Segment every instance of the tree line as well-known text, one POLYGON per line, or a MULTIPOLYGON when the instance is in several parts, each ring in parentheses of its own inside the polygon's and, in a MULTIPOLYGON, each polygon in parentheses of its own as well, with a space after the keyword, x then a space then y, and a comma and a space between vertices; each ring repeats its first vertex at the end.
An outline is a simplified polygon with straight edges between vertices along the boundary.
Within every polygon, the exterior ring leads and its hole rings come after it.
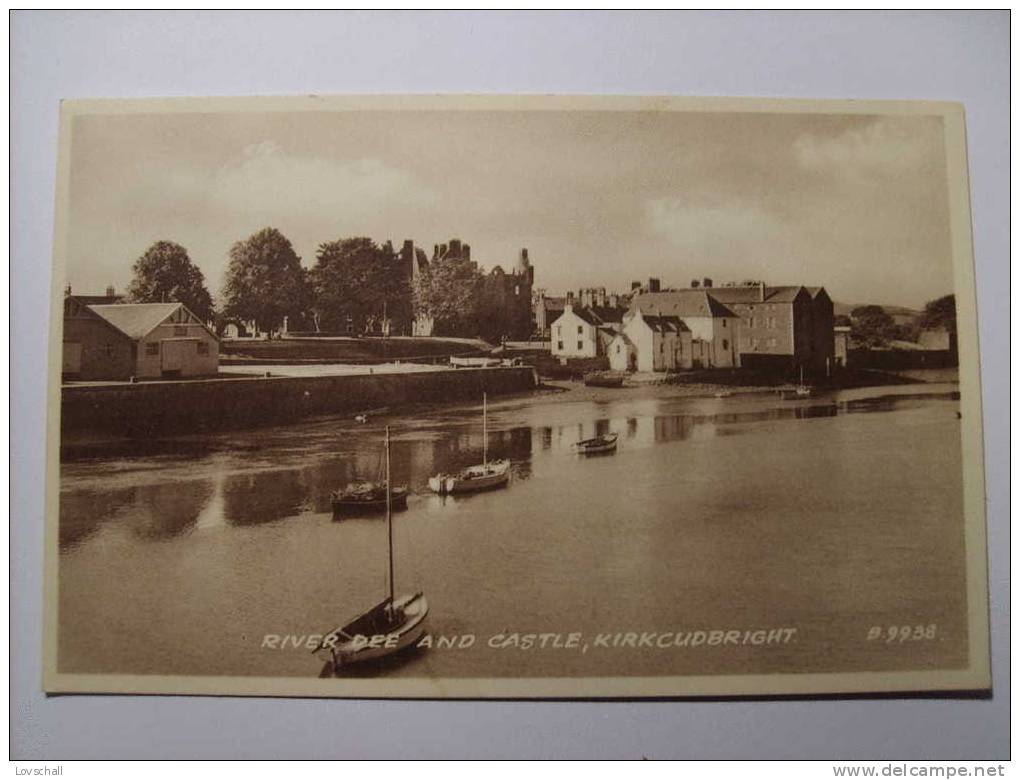
POLYGON ((427 263, 423 250, 415 248, 417 262, 422 271, 412 277, 408 259, 397 252, 389 241, 379 244, 367 237, 343 238, 319 244, 314 265, 306 270, 288 238, 270 226, 230 246, 228 263, 219 300, 215 305, 200 269, 192 262, 186 249, 173 241, 156 241, 133 265, 127 300, 134 302, 180 301, 202 319, 220 326, 229 321, 253 322, 259 332, 280 331, 286 318, 288 331, 377 333, 387 319, 392 334, 409 334, 415 316, 431 319, 433 335, 499 338, 504 327, 495 290, 482 270, 465 258, 453 257, 427 263))
POLYGON ((852 310, 849 317, 837 317, 837 325, 842 324, 851 326, 851 336, 855 343, 868 347, 886 347, 890 341, 898 340, 912 342, 916 342, 922 330, 945 330, 950 333, 956 333, 955 295, 950 294, 927 302, 921 315, 908 322, 899 323, 881 306, 873 305, 861 306, 852 310))

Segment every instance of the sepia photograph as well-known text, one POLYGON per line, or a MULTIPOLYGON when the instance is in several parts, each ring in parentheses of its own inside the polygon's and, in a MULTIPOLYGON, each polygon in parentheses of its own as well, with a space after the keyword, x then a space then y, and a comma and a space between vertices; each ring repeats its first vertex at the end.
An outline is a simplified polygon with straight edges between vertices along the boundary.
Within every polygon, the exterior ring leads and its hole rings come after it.
POLYGON ((991 688, 978 339, 963 107, 953 103, 627 97, 310 97, 65 101, 61 111, 50 345, 44 678, 45 691, 408 698, 618 698, 975 691, 991 688))

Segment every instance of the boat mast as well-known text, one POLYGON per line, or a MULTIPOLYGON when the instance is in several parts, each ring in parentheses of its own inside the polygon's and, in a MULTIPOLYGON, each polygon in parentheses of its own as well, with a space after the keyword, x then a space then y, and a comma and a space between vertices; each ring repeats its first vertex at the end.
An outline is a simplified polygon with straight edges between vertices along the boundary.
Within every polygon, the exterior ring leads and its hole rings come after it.
POLYGON ((487 453, 487 394, 483 392, 483 465, 487 465, 488 462, 487 453))
POLYGON ((388 574, 389 596, 389 609, 392 609, 394 597, 394 572, 392 518, 391 493, 390 454, 390 433, 388 424, 385 430, 385 463, 386 495, 386 514, 388 545, 388 574))

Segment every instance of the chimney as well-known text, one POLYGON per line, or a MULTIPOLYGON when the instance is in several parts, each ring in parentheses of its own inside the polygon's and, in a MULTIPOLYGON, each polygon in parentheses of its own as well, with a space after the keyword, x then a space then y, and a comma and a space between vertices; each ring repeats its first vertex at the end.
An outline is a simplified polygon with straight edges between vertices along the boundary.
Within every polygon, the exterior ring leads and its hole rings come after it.
POLYGON ((713 280, 710 278, 706 277, 704 278, 703 279, 703 284, 702 282, 704 288, 712 288, 713 286, 713 280))
POLYGON ((700 283, 698 279, 693 279, 690 284, 691 289, 695 289, 699 288, 700 284, 700 283))
POLYGON ((414 241, 410 239, 405 239, 402 245, 401 256, 406 259, 414 258, 414 241))
POLYGON ((632 292, 638 290, 640 290, 642 284, 638 281, 632 281, 631 284, 631 290, 632 292))
POLYGON ((567 291, 566 296, 567 301, 571 301, 574 297, 574 293, 571 291, 567 291))
POLYGON ((106 297, 115 297, 115 287, 112 285, 108 285, 106 289, 106 297))
POLYGON ((658 278, 654 278, 650 277, 648 281, 648 291, 654 293, 660 291, 660 281, 658 278))
POLYGON ((466 244, 462 244, 462 251, 464 259, 468 261, 470 260, 470 253, 471 255, 470 245, 466 244))
POLYGON ((763 281, 758 281, 759 293, 760 302, 764 302, 765 298, 765 285, 763 281))
POLYGON ((434 246, 433 259, 438 259, 439 257, 439 250, 440 246, 439 244, 435 244, 434 246))
POLYGON ((449 250, 451 257, 455 257, 459 258, 461 255, 461 241, 458 239, 451 239, 449 246, 449 250))
POLYGON ((528 250, 527 248, 522 248, 520 252, 520 257, 522 264, 527 265, 529 261, 528 250))

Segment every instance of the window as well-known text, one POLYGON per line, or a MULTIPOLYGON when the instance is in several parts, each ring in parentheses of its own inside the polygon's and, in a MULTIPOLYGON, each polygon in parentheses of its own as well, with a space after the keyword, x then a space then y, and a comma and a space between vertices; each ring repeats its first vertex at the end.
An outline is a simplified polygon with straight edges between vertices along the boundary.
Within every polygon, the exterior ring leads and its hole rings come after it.
POLYGON ((577 334, 579 335, 583 335, 583 326, 579 325, 578 327, 577 325, 577 334))
POLYGON ((520 294, 520 287, 519 285, 515 285, 515 296, 519 296, 520 294))
POLYGON ((727 321, 724 317, 724 319, 722 319, 722 327, 725 328, 727 327, 727 321))
POLYGON ((724 350, 728 350, 729 348, 729 343, 727 339, 723 339, 722 343, 723 349, 724 350))
POLYGON ((200 355, 205 356, 209 355, 209 346, 208 342, 200 341, 197 344, 197 354, 200 355))
POLYGON ((145 354, 148 356, 159 356, 159 342, 147 342, 146 347, 145 354))
POLYGON ((616 353, 619 354, 621 353, 621 345, 619 344, 617 344, 616 349, 616 353))
POLYGON ((564 342, 562 341, 558 341, 557 344, 557 350, 559 351, 563 351, 564 347, 564 342))
MULTIPOLYGON (((558 325, 556 327, 556 334, 558 338, 562 335, 561 332, 562 326, 558 325)), ((562 349, 562 344, 561 347, 562 349)))
POLYGON ((577 349, 580 350, 578 351, 583 350, 583 342, 579 340, 578 342, 577 340, 577 349))

